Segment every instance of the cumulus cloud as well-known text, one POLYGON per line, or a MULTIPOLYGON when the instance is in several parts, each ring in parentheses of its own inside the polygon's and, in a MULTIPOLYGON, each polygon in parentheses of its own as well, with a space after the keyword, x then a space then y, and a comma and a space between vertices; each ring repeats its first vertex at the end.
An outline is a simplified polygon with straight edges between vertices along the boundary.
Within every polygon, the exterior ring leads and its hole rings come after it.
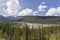
POLYGON ((47 5, 46 7, 45 2, 43 2, 38 6, 38 10, 41 11, 45 11, 45 8, 47 8, 47 5))
MULTIPOLYGON (((33 15, 36 16, 36 15, 40 13, 37 12, 44 12, 47 7, 45 4, 45 2, 42 2, 38 7, 37 9, 39 10, 33 12, 33 15)), ((38 16, 39 16, 40 15, 38 15, 38 16)))
POLYGON ((41 3, 42 5, 46 3, 44 2, 41 3))
MULTIPOLYGON (((21 6, 19 2, 19 0, 4 0, 0 0, 0 6, 3 5, 7 6, 5 7, 7 8, 1 8, 5 11, 2 12, 7 13, 7 16, 12 16, 10 15, 14 16, 26 16, 33 15, 34 16, 38 14, 38 12, 45 11, 45 7, 46 9, 47 7, 45 4, 45 2, 43 2, 39 5, 37 9, 39 10, 33 11, 33 9, 26 8, 22 10, 21 11, 21 6), (17 14, 18 15, 16 15, 16 14, 17 14)), ((21 1, 23 0, 20 0, 21 1)))
POLYGON ((21 7, 18 0, 10 0, 6 2, 6 6, 9 7, 5 10, 9 15, 13 15, 19 12, 20 9, 21 11, 21 7))
POLYGON ((32 14, 33 14, 33 10, 28 8, 27 8, 25 9, 24 9, 17 14, 17 16, 28 16, 32 14))
POLYGON ((5 3, 9 0, 0 0, 0 6, 5 5, 5 3))
POLYGON ((33 12, 33 16, 36 16, 39 11, 38 10, 33 12))
POLYGON ((39 10, 33 11, 33 9, 29 9, 29 8, 24 9, 18 13, 18 16, 27 16, 31 15, 35 16, 39 13, 37 12, 42 12, 46 10, 44 9, 48 7, 45 5, 45 2, 42 2, 38 7, 37 9, 39 10))
POLYGON ((58 8, 50 8, 46 14, 46 16, 60 16, 60 7, 56 7, 58 8))

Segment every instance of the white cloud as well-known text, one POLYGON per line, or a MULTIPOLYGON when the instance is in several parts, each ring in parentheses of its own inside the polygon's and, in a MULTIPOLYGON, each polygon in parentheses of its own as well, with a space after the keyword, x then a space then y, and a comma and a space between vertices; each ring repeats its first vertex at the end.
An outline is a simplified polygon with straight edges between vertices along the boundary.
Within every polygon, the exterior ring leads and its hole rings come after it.
MULTIPOLYGON (((47 8, 47 6, 45 5, 45 2, 43 2, 38 6, 38 8, 37 8, 38 10, 37 11, 33 11, 33 9, 30 9, 28 8, 21 10, 21 5, 20 5, 19 0, 0 0, 0 3, 1 5, 0 6, 3 5, 7 6, 7 9, 3 8, 3 10, 6 10, 4 12, 6 12, 7 16, 11 16, 12 15, 12 16, 15 16, 16 15, 16 16, 29 16, 29 15, 33 15, 34 16, 38 14, 38 12, 42 12, 42 11, 45 11, 45 8, 47 8), (20 10, 21 10, 21 11, 20 10), (20 11, 20 12, 19 12, 20 11), (8 14, 7 13, 8 13, 8 14), (17 14, 17 15, 16 14, 17 14)), ((21 2, 22 0, 20 0, 21 2)))
POLYGON ((5 5, 5 3, 9 0, 0 0, 0 6, 5 5))
POLYGON ((45 8, 47 8, 47 5, 46 7, 45 2, 43 2, 38 6, 38 10, 41 11, 45 11, 45 8))
POLYGON ((33 14, 33 10, 28 8, 27 8, 25 9, 24 9, 17 14, 17 16, 28 16, 32 14, 33 14))
POLYGON ((56 7, 58 8, 50 8, 46 14, 46 16, 60 16, 60 7, 56 7))
MULTIPOLYGON (((37 9, 39 10, 33 12, 34 17, 35 16, 38 14, 40 14, 37 12, 44 12, 46 10, 44 9, 48 7, 45 5, 45 2, 42 2, 38 7, 37 9)), ((38 15, 38 16, 39 16, 40 15, 38 15)))
POLYGON ((33 14, 33 16, 36 16, 39 11, 34 11, 33 14))
POLYGON ((45 2, 40 3, 43 4, 45 4, 45 2))
POLYGON ((8 7, 5 11, 10 15, 8 16, 13 15, 19 12, 20 9, 21 11, 21 7, 18 0, 10 0, 6 2, 6 6, 8 7))

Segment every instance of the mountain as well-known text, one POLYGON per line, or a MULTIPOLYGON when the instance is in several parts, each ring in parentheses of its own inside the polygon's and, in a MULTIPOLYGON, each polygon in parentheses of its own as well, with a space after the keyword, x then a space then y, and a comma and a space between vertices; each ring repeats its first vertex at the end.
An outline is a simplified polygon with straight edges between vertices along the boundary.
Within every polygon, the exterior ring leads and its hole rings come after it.
POLYGON ((0 22, 8 22, 9 20, 5 17, 1 15, 0 16, 0 22))
POLYGON ((15 17, 11 16, 5 17, 1 15, 0 16, 0 22, 19 22, 17 23, 21 22, 25 22, 34 23, 60 23, 60 16, 19 16, 15 17))
POLYGON ((13 16, 9 16, 5 18, 8 18, 6 19, 13 20, 17 20, 17 18, 13 16))
MULTIPOLYGON (((60 23, 60 17, 58 16, 20 16, 22 17, 22 21, 21 19, 18 19, 17 22, 19 22, 21 20, 21 22, 25 22, 36 23, 60 23)), ((18 17, 17 16, 17 18, 18 18, 18 17)))

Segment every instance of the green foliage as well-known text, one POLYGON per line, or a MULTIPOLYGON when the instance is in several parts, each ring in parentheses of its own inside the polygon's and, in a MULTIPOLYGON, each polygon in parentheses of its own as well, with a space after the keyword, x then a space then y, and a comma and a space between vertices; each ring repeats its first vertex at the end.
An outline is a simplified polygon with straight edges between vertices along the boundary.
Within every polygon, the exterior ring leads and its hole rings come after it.
POLYGON ((37 26, 37 28, 33 28, 35 27, 33 25, 32 28, 28 28, 30 27, 26 24, 22 25, 20 22, 20 24, 12 23, 0 23, 0 40, 4 39, 7 40, 60 40, 60 26, 55 26, 47 27, 43 27, 43 25, 41 26, 37 26))

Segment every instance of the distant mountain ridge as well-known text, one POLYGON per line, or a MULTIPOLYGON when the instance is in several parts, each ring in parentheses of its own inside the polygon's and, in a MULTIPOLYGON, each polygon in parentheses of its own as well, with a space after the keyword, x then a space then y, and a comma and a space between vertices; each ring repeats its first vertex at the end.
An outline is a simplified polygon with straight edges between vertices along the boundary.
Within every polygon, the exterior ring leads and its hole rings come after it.
POLYGON ((0 22, 24 22, 37 23, 60 23, 60 16, 19 16, 15 17, 11 16, 5 17, 1 15, 0 16, 0 22))
MULTIPOLYGON (((24 17, 22 21, 22 22, 26 22, 35 23, 60 23, 60 17, 58 16, 21 16, 24 17)), ((20 20, 21 19, 16 20, 19 22, 20 20)))

